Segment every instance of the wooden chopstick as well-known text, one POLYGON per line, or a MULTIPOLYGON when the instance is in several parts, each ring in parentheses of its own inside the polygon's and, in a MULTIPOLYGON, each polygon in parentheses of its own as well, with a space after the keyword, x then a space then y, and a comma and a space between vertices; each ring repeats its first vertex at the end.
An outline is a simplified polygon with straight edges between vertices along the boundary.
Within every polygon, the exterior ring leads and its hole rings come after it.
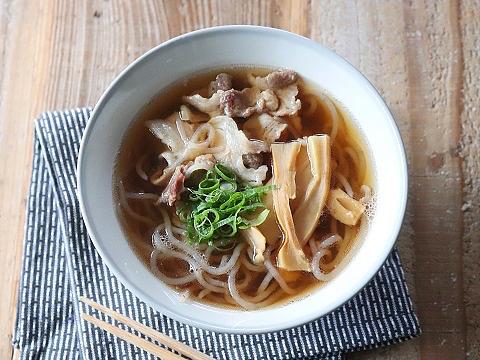
MULTIPOLYGON (((178 352, 194 360, 214 360, 213 358, 185 344, 127 317, 92 300, 82 296, 78 299, 84 303, 116 320, 121 322, 138 331, 148 337, 157 341, 165 346, 178 352)), ((151 353, 164 359, 185 359, 131 333, 128 332, 87 314, 83 313, 82 318, 122 339, 135 345, 151 353), (151 352, 155 350, 157 352, 151 352)))
POLYGON ((119 328, 118 328, 111 324, 99 319, 85 313, 82 313, 81 315, 83 319, 112 334, 123 340, 140 348, 164 360, 184 360, 186 359, 158 346, 134 334, 119 328))

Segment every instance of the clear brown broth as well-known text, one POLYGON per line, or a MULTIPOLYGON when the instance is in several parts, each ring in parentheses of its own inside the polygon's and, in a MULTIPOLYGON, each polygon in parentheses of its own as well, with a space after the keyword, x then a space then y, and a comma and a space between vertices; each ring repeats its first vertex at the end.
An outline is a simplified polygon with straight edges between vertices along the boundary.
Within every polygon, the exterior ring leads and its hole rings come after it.
MULTIPOLYGON (((226 72, 232 75, 234 88, 241 89, 248 86, 246 79, 247 72, 252 72, 256 75, 265 75, 273 70, 261 68, 221 68, 194 75, 172 85, 162 92, 140 111, 138 116, 126 133, 118 155, 114 173, 114 197, 117 196, 119 182, 121 179, 126 191, 159 192, 159 188, 139 178, 135 170, 135 165, 138 159, 145 154, 157 155, 165 149, 163 144, 148 131, 144 124, 148 120, 165 118, 180 107, 182 96, 197 92, 198 89, 205 89, 218 73, 226 72)), ((341 117, 341 121, 335 141, 332 147, 332 154, 334 158, 341 156, 345 159, 340 162, 339 168, 349 181, 355 194, 359 194, 361 184, 372 186, 373 180, 367 149, 358 129, 354 125, 347 112, 340 107, 337 102, 333 100, 341 117), (352 148, 361 160, 357 165, 343 152, 346 147, 352 148)), ((303 81, 299 81, 299 98, 303 104, 299 114, 302 119, 303 130, 302 136, 329 133, 331 129, 331 121, 324 107, 320 106, 310 115, 306 114, 308 102, 312 95, 321 104, 318 94, 328 95, 303 81)), ((119 218, 132 248, 149 269, 150 256, 153 249, 151 237, 154 226, 147 226, 119 210, 119 218)), ((306 295, 321 283, 309 273, 302 273, 296 280, 289 284, 298 291, 294 296, 285 294, 274 304, 284 303, 306 295)), ((187 269, 182 261, 163 260, 158 262, 158 268, 168 276, 184 276, 187 269)), ((160 214, 153 205, 146 205, 141 202, 133 202, 129 205, 137 212, 150 217, 156 225, 162 222, 160 214)), ((335 266, 345 258, 358 237, 358 233, 365 223, 356 225, 354 231, 355 235, 352 240, 341 249, 337 245, 333 250, 335 266)), ((316 230, 316 236, 321 237, 329 232, 331 217, 324 213, 316 230)), ((223 298, 213 294, 200 301, 228 307, 232 306, 223 298)), ((253 297, 264 275, 253 279, 244 292, 253 297)), ((195 283, 190 285, 176 288, 180 290, 189 289, 192 294, 201 289, 201 284, 195 283)), ((345 236, 345 227, 338 222, 338 234, 345 236)), ((336 184, 332 176, 332 187, 336 184)), ((226 276, 220 280, 227 281, 226 276)), ((200 92, 204 97, 208 94, 200 92)), ((241 274, 237 280, 241 281, 241 274)))

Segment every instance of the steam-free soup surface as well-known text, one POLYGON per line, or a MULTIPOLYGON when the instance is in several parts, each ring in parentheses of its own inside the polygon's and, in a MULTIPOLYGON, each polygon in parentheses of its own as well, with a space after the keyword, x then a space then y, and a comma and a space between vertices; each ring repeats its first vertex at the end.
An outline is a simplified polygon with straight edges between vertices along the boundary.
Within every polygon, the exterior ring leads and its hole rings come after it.
POLYGON ((329 280, 335 276, 363 228, 367 225, 373 202, 371 171, 366 149, 346 113, 328 95, 309 86, 293 71, 286 69, 273 70, 245 68, 227 68, 194 75, 175 84, 164 91, 143 110, 126 134, 117 159, 114 180, 114 197, 118 205, 118 216, 133 249, 151 271, 162 281, 180 292, 182 300, 207 302, 215 305, 236 307, 252 310, 292 300, 297 297, 308 295, 312 288, 329 280))

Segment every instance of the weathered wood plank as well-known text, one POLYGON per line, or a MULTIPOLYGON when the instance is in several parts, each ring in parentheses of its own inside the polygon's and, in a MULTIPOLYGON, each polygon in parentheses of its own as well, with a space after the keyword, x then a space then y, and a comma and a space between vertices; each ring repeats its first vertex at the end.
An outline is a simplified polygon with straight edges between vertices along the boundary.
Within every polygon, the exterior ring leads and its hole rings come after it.
POLYGON ((2 67, 0 118, 0 220, 2 261, 0 267, 0 281, 3 290, 0 302, 0 358, 10 358, 12 354, 11 342, 15 313, 16 298, 20 267, 26 198, 29 179, 32 150, 33 115, 41 105, 37 95, 45 91, 44 85, 48 75, 46 54, 41 45, 46 41, 42 38, 47 32, 49 17, 28 15, 36 10, 48 12, 51 3, 43 1, 40 7, 36 4, 20 2, 5 3, 2 9, 7 25, 2 36, 5 40, 2 55, 2 67), (28 21, 22 20, 30 17, 28 21))

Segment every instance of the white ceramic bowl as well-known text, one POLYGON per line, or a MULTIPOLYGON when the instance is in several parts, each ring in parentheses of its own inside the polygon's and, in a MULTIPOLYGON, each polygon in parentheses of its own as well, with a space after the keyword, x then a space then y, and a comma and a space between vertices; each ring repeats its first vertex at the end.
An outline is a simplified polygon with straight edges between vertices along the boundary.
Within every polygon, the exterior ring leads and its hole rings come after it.
POLYGON ((177 37, 158 46, 139 58, 121 73, 104 93, 94 110, 83 137, 78 165, 78 191, 82 213, 90 236, 102 258, 121 282, 136 295, 161 313, 184 323, 219 332, 244 333, 261 333, 293 327, 323 316, 342 304, 358 292, 376 273, 390 252, 396 240, 403 218, 407 195, 407 172, 405 155, 401 139, 393 118, 381 97, 365 77, 344 59, 313 41, 291 33, 275 29, 250 26, 227 26, 200 30, 177 37), (177 294, 152 275, 132 251, 116 217, 112 195, 112 172, 115 158, 125 132, 140 110, 157 94, 167 86, 198 71, 235 64, 294 69, 303 77, 329 92, 350 112, 355 122, 365 136, 376 172, 376 211, 365 238, 352 252, 350 259, 338 276, 303 299, 286 305, 258 311, 229 310, 192 302, 181 303, 177 294))

